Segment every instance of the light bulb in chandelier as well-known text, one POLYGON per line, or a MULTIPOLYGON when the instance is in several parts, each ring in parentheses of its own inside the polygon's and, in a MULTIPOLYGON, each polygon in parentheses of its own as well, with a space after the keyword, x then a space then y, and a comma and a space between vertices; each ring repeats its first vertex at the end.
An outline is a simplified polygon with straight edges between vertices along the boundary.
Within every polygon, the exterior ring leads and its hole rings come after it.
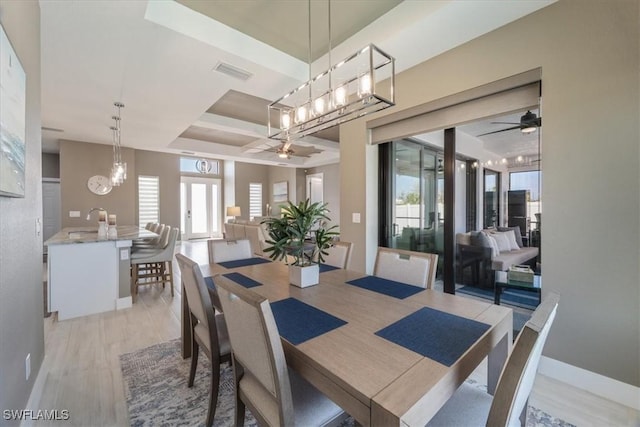
POLYGON ((358 81, 358 96, 362 98, 371 95, 372 91, 372 87, 371 76, 369 73, 364 73, 359 76, 358 81))

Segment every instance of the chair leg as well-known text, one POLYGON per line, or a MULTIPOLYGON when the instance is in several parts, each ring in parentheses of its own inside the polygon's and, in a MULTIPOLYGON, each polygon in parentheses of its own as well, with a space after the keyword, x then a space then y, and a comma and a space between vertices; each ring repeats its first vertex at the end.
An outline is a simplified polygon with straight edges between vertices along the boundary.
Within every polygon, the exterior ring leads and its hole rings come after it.
POLYGON ((137 298, 137 292, 138 270, 138 264, 133 264, 132 267, 132 278, 131 289, 132 303, 135 303, 137 298))
POLYGON ((220 366, 219 359, 212 357, 211 364, 211 387, 210 392, 209 407, 207 415, 206 424, 207 427, 211 427, 213 425, 217 404, 219 388, 220 372, 220 366))
POLYGON ((168 269, 169 279, 171 290, 171 296, 174 297, 174 288, 173 277, 173 273, 172 260, 168 261, 168 269))
POLYGON ((231 363, 233 368, 234 380, 235 402, 236 411, 235 414, 235 423, 236 427, 244 427, 245 413, 245 403, 241 400, 239 390, 239 383, 241 378, 243 374, 243 370, 232 357, 231 363))
POLYGON ((188 383, 188 388, 192 387, 194 382, 196 370, 198 362, 199 350, 199 346, 195 338, 193 328, 192 330, 192 344, 191 363, 189 376, 188 383))

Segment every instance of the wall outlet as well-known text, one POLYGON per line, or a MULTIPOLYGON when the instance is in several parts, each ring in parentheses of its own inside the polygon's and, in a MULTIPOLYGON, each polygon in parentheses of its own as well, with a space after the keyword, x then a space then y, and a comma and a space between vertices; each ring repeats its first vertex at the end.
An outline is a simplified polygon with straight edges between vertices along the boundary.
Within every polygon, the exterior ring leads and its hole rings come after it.
POLYGON ((28 382, 30 375, 31 371, 30 354, 31 353, 27 354, 25 361, 25 367, 26 379, 28 382))
POLYGON ((120 252, 120 260, 123 261, 128 260, 129 258, 129 250, 127 249, 121 249, 120 252))
POLYGON ((69 211, 69 217, 74 218, 79 218, 80 216, 80 211, 69 211))

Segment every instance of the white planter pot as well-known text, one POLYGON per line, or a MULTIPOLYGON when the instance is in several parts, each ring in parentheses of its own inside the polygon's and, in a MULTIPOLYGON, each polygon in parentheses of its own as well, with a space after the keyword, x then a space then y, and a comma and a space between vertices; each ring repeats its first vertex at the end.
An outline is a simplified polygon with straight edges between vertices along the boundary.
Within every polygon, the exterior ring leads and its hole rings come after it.
POLYGON ((312 265, 303 267, 291 265, 289 267, 289 280, 291 284, 302 288, 318 284, 319 282, 319 264, 314 264, 312 265))

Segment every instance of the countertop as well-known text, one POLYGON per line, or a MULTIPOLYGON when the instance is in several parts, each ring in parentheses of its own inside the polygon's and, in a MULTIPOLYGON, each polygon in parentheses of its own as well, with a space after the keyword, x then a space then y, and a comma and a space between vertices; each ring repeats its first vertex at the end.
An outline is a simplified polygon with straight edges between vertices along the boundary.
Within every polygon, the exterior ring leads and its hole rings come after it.
POLYGON ((98 227, 69 227, 63 229, 44 242, 45 245, 72 244, 81 243, 90 243, 121 240, 132 240, 142 238, 150 238, 157 237, 157 234, 135 225, 126 225, 122 226, 116 226, 117 232, 117 238, 98 237, 98 227))

